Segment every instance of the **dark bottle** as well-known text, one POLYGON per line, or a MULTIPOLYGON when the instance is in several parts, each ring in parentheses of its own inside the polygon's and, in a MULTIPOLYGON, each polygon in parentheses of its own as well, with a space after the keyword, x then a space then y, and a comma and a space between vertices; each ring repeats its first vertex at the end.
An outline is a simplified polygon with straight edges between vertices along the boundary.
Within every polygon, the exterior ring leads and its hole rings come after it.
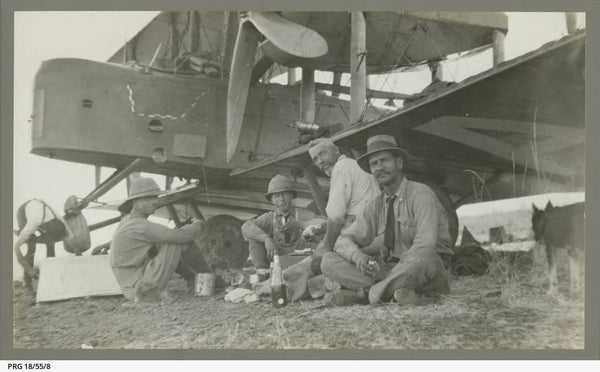
POLYGON ((273 307, 278 308, 283 307, 287 305, 287 297, 286 293, 287 289, 281 268, 278 254, 275 254, 273 260, 273 268, 271 274, 271 285, 272 303, 273 307))

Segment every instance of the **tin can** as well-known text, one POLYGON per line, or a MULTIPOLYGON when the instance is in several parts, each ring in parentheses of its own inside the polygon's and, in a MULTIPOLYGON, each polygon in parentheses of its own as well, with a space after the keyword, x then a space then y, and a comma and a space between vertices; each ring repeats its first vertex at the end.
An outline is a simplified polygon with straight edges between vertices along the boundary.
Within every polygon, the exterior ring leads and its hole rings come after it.
POLYGON ((195 296, 211 296, 215 294, 215 285, 216 275, 213 273, 197 273, 195 280, 195 296))

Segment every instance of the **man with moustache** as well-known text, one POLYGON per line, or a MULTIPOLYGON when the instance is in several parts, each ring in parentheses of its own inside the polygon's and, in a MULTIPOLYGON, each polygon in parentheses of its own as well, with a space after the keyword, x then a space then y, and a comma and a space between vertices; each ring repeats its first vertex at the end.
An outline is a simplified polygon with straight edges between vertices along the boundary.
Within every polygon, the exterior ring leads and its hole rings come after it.
POLYGON ((148 217, 156 211, 158 197, 162 192, 156 182, 152 178, 140 177, 131 183, 128 199, 118 208, 125 214, 116 230, 110 245, 110 261, 114 275, 122 290, 125 297, 135 303, 148 303, 171 302, 171 299, 164 289, 171 278, 176 268, 183 250, 193 243, 201 231, 202 222, 198 221, 176 229, 172 229, 160 224, 148 221, 148 217))
POLYGON ((383 190, 377 197, 368 203, 353 225, 339 237, 332 252, 324 254, 321 268, 324 275, 337 282, 344 288, 326 294, 324 302, 337 306, 386 302, 393 299, 401 305, 414 303, 419 294, 432 295, 449 293, 449 280, 441 255, 452 254, 447 218, 435 193, 426 185, 408 180, 402 172, 405 162, 409 160, 409 153, 398 147, 394 138, 388 135, 378 135, 367 139, 367 153, 358 159, 358 164, 366 171, 372 173, 383 190))

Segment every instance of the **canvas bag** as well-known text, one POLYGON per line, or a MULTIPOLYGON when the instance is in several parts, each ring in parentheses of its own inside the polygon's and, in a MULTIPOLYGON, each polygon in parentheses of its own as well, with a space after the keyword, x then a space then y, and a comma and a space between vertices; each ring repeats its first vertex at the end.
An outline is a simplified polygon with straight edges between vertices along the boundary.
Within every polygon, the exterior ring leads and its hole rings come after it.
POLYGON ((451 258, 450 267, 451 270, 454 275, 463 276, 473 275, 478 276, 484 275, 487 271, 491 260, 491 255, 477 244, 455 247, 454 254, 451 258))
POLYGON ((77 207, 77 199, 75 196, 71 196, 65 201, 64 209, 66 213, 63 218, 71 231, 72 235, 64 238, 63 244, 66 251, 70 253, 74 253, 78 252, 81 253, 87 251, 91 246, 90 232, 85 218, 81 212, 77 207))

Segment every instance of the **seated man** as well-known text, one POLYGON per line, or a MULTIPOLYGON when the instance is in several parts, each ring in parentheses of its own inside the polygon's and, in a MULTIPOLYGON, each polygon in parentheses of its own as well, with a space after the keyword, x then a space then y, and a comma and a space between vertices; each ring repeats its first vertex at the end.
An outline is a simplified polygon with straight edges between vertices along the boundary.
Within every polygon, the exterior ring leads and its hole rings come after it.
MULTIPOLYGON (((379 188, 372 175, 367 173, 360 168, 355 160, 340 153, 339 149, 331 140, 324 138, 319 138, 308 143, 309 153, 315 165, 324 173, 331 178, 328 201, 326 208, 327 219, 325 223, 318 226, 326 225, 324 237, 317 246, 315 254, 284 270, 284 277, 288 284, 288 299, 293 301, 305 298, 318 298, 323 296, 326 286, 325 278, 320 275, 321 258, 324 253, 331 252, 340 232, 349 228, 355 220, 357 214, 361 213, 366 202, 376 197, 379 192, 379 188)), ((305 239, 311 239, 310 230, 320 230, 311 225, 306 233, 305 239)))
POLYGON ((358 159, 358 163, 364 170, 372 173, 383 190, 376 198, 368 203, 353 225, 341 234, 334 247, 334 252, 324 254, 321 268, 324 275, 337 282, 344 288, 326 294, 324 302, 339 306, 344 305, 386 302, 394 299, 400 304, 409 304, 415 301, 418 293, 435 295, 449 293, 449 280, 441 255, 452 254, 447 218, 435 193, 426 185, 408 180, 402 173, 403 165, 409 158, 409 153, 398 147, 394 138, 387 135, 377 135, 367 140, 367 153, 358 159))
MULTIPOLYGON (((309 154, 316 167, 331 178, 328 201, 326 207, 327 218, 324 238, 318 244, 314 255, 290 267, 284 271, 284 276, 288 282, 288 288, 292 293, 287 297, 293 300, 311 297, 315 299, 324 296, 327 284, 320 270, 322 255, 327 252, 331 252, 340 233, 347 230, 355 221, 356 215, 360 214, 368 201, 375 198, 379 193, 379 187, 373 176, 361 169, 355 160, 342 154, 337 146, 330 140, 326 138, 318 138, 309 143, 309 154)), ((305 238, 309 238, 311 233, 307 233, 305 238)))
POLYGON ((379 188, 373 176, 365 172, 358 166, 357 161, 340 153, 339 149, 331 140, 324 138, 319 138, 309 143, 309 153, 315 165, 324 173, 331 178, 328 201, 326 206, 327 222, 325 237, 318 245, 316 255, 321 256, 326 252, 331 252, 340 233, 346 230, 354 223, 357 214, 361 213, 365 204, 379 194, 379 188))
POLYGON ((265 196, 275 207, 274 211, 268 212, 245 222, 242 226, 242 234, 249 243, 249 253, 255 268, 268 268, 276 250, 280 255, 287 255, 297 249, 305 248, 309 246, 301 237, 301 228, 298 223, 295 209, 292 204, 292 200, 297 194, 289 178, 282 175, 276 175, 269 183, 267 192, 265 196))
POLYGON ((201 233, 201 222, 196 222, 177 229, 171 229, 165 226, 146 220, 156 210, 158 195, 162 193, 159 187, 152 178, 139 177, 131 185, 128 199, 118 208, 127 214, 122 219, 114 234, 110 247, 110 261, 115 276, 126 298, 135 302, 159 302, 170 298, 163 291, 175 270, 183 250, 201 233))

